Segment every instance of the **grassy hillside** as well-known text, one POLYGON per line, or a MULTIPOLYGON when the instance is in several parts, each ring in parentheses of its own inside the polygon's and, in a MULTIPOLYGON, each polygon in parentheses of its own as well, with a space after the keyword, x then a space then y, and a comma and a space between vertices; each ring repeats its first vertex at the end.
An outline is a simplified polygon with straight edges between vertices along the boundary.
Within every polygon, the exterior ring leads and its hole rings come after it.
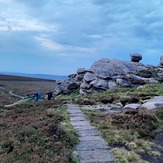
MULTIPOLYGON (((121 88, 91 95, 81 96, 77 91, 67 95, 61 95, 52 99, 51 101, 43 100, 38 102, 28 101, 24 103, 6 108, 2 106, 5 104, 10 104, 19 99, 8 95, 7 91, 0 89, 0 159, 2 163, 11 162, 48 162, 65 163, 74 162, 71 157, 74 145, 78 142, 77 136, 69 121, 69 116, 64 105, 66 103, 76 103, 82 105, 98 105, 102 106, 120 105, 122 106, 128 103, 136 102, 141 104, 145 100, 157 95, 163 95, 163 84, 151 84, 133 88, 121 88)), ((114 149, 112 150, 116 157, 116 162, 121 163, 133 162, 138 163, 152 160, 152 162, 160 161, 162 159, 163 151, 160 145, 162 141, 163 117, 163 113, 162 108, 152 111, 135 111, 120 113, 115 115, 105 114, 102 107, 99 111, 83 111, 94 126, 95 126, 100 130, 103 136, 109 144, 114 149)), ((14 90, 15 93, 22 95, 40 90, 44 95, 48 89, 52 90, 55 86, 55 82, 43 81, 16 81, 0 80, 0 86, 9 90, 14 90)))
POLYGON ((77 137, 72 127, 69 123, 69 118, 64 106, 63 106, 61 101, 54 100, 52 101, 44 101, 37 103, 28 103, 15 106, 8 108, 0 108, 0 113, 1 117, 0 122, 0 159, 2 163, 11 162, 26 162, 24 163, 33 162, 57 162, 55 163, 64 162, 71 162, 71 155, 72 149, 74 145, 77 141, 77 137))
POLYGON ((39 91, 45 96, 47 91, 49 90, 53 91, 56 85, 56 82, 53 80, 49 80, 33 78, 20 77, 16 76, 0 75, 0 87, 4 88, 8 91, 12 91, 11 90, 15 93, 22 96, 26 96, 28 94, 33 94, 38 91, 39 91))
POLYGON ((138 103, 142 104, 144 100, 151 98, 155 96, 163 95, 163 84, 149 84, 147 85, 141 86, 133 88, 121 88, 113 90, 108 90, 104 92, 91 95, 81 96, 76 92, 72 94, 68 95, 63 95, 58 97, 66 102, 77 103, 83 105, 96 105, 101 106, 101 109, 97 111, 85 111, 83 108, 83 111, 92 124, 94 125, 101 131, 102 135, 108 143, 108 144, 112 146, 112 152, 115 154, 117 163, 126 163, 130 162, 137 163, 145 163, 150 162, 159 163, 163 161, 163 145, 162 141, 163 131, 163 108, 159 108, 151 111, 143 110, 137 111, 139 110, 128 111, 116 114, 106 114, 104 108, 108 106, 115 105, 123 106, 129 103, 138 103))
POLYGON ((37 103, 33 101, 29 100, 24 103, 10 107, 3 107, 7 104, 10 104, 21 99, 19 99, 9 95, 9 91, 13 90, 15 94, 21 95, 32 94, 39 90, 43 95, 45 97, 47 90, 53 90, 55 86, 55 82, 44 81, 23 80, 25 81, 16 80, 10 76, 10 80, 0 80, 0 140, 0 159, 2 163, 13 162, 23 163, 36 162, 54 162, 58 163, 67 162, 73 162, 71 156, 72 151, 73 147, 78 141, 77 136, 69 122, 69 117, 62 101, 53 99, 52 101, 42 100, 37 103))

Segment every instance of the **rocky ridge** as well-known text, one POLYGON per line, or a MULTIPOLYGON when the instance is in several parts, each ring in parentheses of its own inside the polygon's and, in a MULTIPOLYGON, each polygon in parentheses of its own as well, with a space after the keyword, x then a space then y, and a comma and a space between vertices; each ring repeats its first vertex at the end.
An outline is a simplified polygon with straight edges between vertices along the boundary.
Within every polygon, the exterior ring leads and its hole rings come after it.
POLYGON ((145 65, 139 62, 142 58, 142 55, 137 53, 131 53, 130 55, 131 61, 126 61, 115 59, 110 60, 107 58, 103 58, 93 63, 89 69, 87 70, 84 68, 78 68, 76 72, 76 74, 69 75, 67 79, 63 81, 59 81, 57 86, 55 89, 55 93, 56 95, 69 93, 75 90, 79 89, 80 94, 89 94, 97 92, 100 92, 108 89, 112 89, 120 87, 132 87, 146 84, 151 83, 159 83, 163 81, 163 67, 162 60, 163 56, 160 57, 160 63, 159 65, 155 67, 150 65, 145 65))

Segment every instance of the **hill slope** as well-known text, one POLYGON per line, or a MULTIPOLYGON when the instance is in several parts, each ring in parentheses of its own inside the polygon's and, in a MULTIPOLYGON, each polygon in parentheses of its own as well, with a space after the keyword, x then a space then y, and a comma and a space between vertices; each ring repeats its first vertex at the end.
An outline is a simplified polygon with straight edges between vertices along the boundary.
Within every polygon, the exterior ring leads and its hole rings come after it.
POLYGON ((43 79, 58 80, 63 80, 67 78, 67 76, 56 75, 42 74, 31 74, 23 73, 9 72, 0 72, 0 74, 5 75, 19 76, 24 77, 39 78, 43 79))

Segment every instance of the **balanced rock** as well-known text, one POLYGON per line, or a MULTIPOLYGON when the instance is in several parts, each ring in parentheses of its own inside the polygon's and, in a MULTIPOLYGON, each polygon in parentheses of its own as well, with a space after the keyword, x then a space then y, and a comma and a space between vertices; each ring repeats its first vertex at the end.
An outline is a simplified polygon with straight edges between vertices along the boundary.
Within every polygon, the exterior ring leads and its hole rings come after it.
POLYGON ((76 72, 78 73, 76 74, 80 74, 85 73, 86 69, 85 71, 85 68, 78 68, 76 72))
POLYGON ((138 53, 131 53, 130 55, 132 63, 133 62, 140 62, 138 61, 142 60, 142 55, 138 53))
POLYGON ((160 66, 163 66, 163 56, 160 56, 160 66))

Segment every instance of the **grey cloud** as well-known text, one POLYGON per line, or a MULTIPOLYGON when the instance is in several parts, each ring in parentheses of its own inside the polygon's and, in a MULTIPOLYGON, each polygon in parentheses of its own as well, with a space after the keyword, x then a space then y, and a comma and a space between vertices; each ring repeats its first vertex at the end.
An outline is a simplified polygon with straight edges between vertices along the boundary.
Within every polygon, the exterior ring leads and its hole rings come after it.
MULTIPOLYGON (((52 24, 59 24, 61 28, 58 32, 48 31, 44 31, 37 33, 33 33, 33 35, 37 35, 42 34, 46 35, 51 40, 60 44, 83 47, 99 48, 100 49, 96 52, 100 54, 104 52, 105 55, 108 52, 115 54, 116 57, 121 53, 127 52, 127 56, 130 51, 138 50, 149 48, 153 49, 158 48, 159 41, 163 36, 162 27, 163 15, 162 11, 162 7, 161 1, 155 0, 139 0, 135 1, 127 0, 85 0, 84 2, 80 0, 70 1, 72 0, 38 0, 32 1, 20 0, 16 0, 17 4, 18 3, 24 4, 27 8, 27 13, 33 18, 37 18, 41 22, 45 23, 50 26, 52 24)), ((32 47, 28 41, 32 43, 39 52, 39 48, 36 42, 31 42, 32 38, 32 33, 29 40, 27 39, 24 43, 32 47)), ((145 54, 148 52, 144 50, 145 54)))
POLYGON ((37 53, 39 50, 39 48, 36 41, 33 38, 33 32, 23 33, 25 32, 14 32, 10 31, 8 32, 0 32, 0 38, 4 38, 2 39, 4 40, 0 39, 0 48, 1 54, 5 55, 9 54, 13 55, 14 54, 19 54, 23 55, 26 54, 37 53), (33 49, 32 51, 30 50, 33 49))

